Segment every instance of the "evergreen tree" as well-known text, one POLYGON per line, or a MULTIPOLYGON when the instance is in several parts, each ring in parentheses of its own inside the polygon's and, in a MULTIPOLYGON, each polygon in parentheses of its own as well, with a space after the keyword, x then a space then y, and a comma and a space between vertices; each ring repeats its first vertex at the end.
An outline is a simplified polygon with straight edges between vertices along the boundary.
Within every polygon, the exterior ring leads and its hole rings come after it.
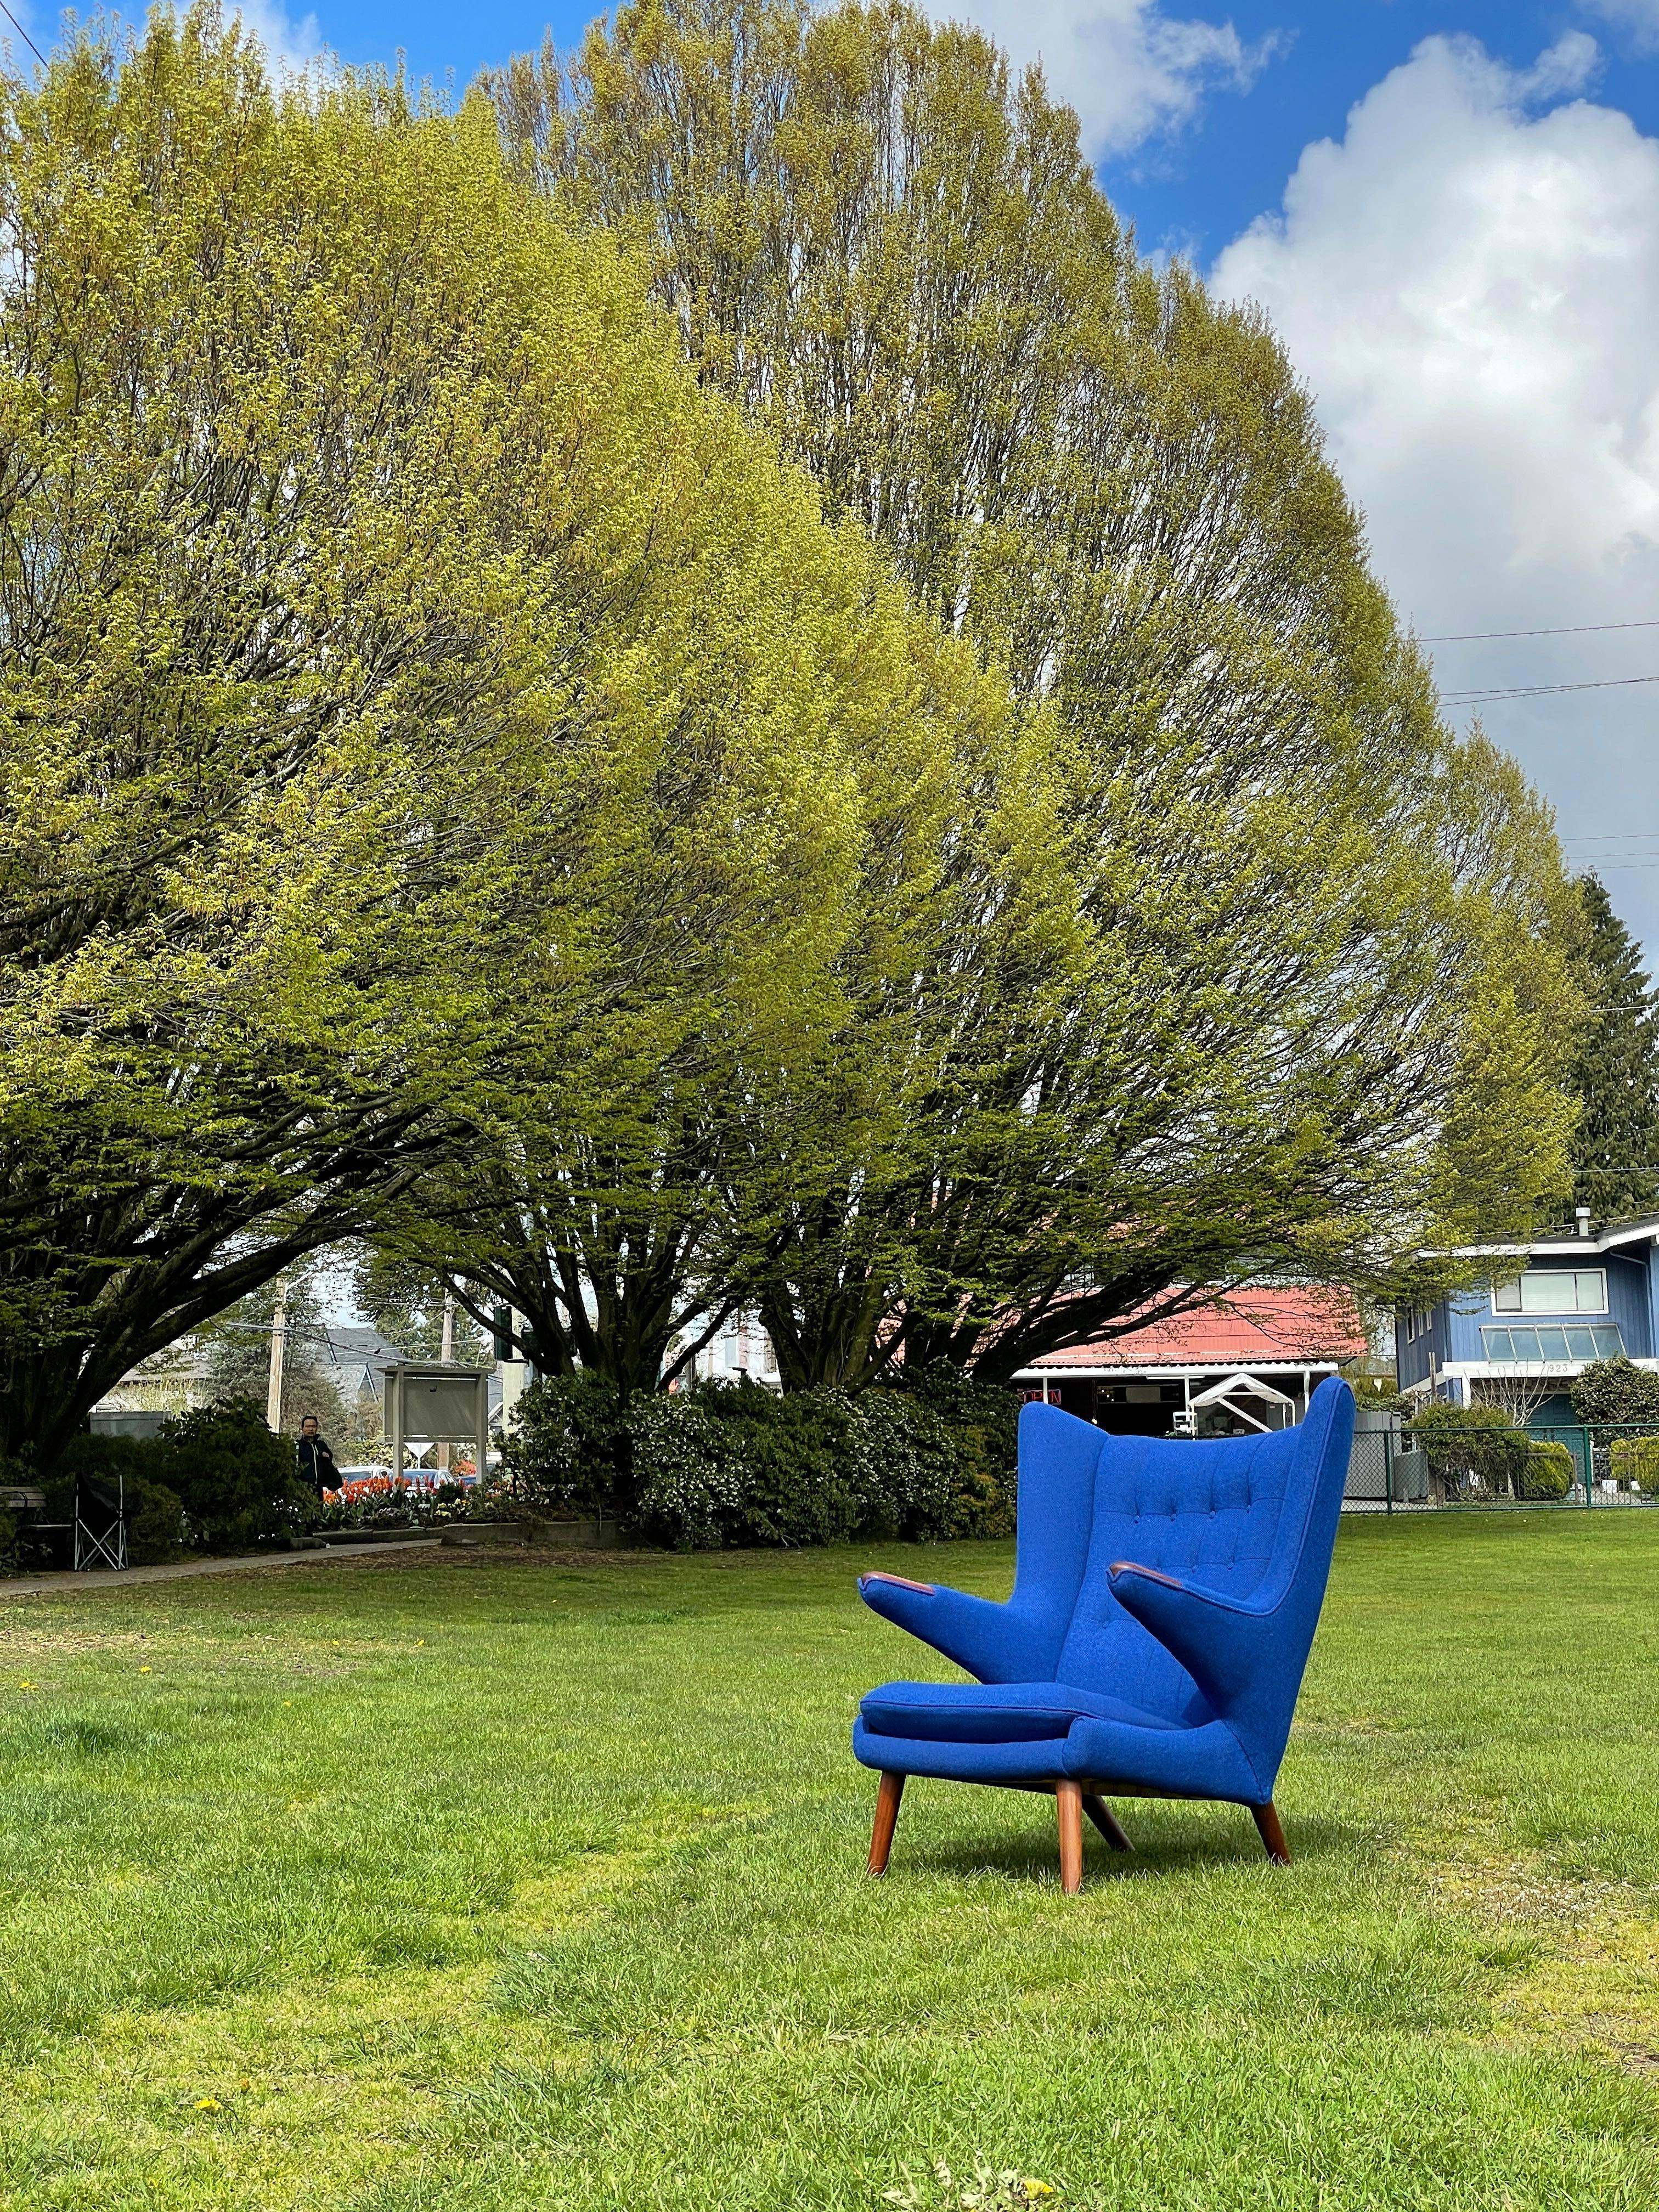
POLYGON ((1659 998, 1642 963, 1641 949, 1614 911, 1605 887, 1593 873, 1577 880, 1587 930, 1588 997, 1592 1013, 1570 1081, 1583 1108, 1571 1149, 1574 1206, 1589 1206, 1595 1218, 1603 1220, 1659 1210, 1659 998))
MULTIPOLYGON (((366 1249, 353 1270, 353 1286, 358 1306, 380 1333, 410 1358, 435 1360, 441 1355, 446 1284, 441 1274, 388 1253, 366 1249)), ((477 1322, 458 1301, 453 1315, 451 1358, 462 1365, 488 1363, 494 1354, 477 1322)))
MULTIPOLYGON (((325 1435, 337 1443, 351 1432, 353 1409, 347 1407, 328 1346, 325 1323, 313 1280, 303 1271, 288 1280, 284 1305, 284 1346, 280 1429, 284 1435, 297 1436, 302 1418, 315 1414, 325 1435)), ((272 1329, 278 1285, 271 1280, 246 1296, 201 1331, 212 1399, 246 1398, 263 1407, 268 1395, 272 1329)))

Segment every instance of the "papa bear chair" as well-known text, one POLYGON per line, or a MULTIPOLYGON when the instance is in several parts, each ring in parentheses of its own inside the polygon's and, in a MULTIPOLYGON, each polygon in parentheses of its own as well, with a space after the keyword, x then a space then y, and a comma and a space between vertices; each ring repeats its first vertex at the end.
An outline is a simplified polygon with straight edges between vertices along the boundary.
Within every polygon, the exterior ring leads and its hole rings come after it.
POLYGON ((1275 1433, 1213 1442, 1117 1437, 1048 1405, 1027 1404, 1020 1416, 1017 1571, 1013 1596, 1005 1604, 891 1575, 868 1573, 859 1583, 865 1602, 967 1670, 974 1682, 890 1681, 864 1697, 852 1740, 856 1758, 881 1776, 869 1866, 884 1873, 905 1778, 915 1775, 1051 1792, 1057 1797, 1062 1887, 1069 1895, 1081 1887, 1083 1812, 1118 1850, 1131 1848, 1105 1797, 1132 1796, 1223 1800, 1249 1807, 1270 1858, 1283 1865, 1290 1856, 1272 1796, 1328 1575, 1353 1430, 1352 1392, 1334 1377, 1319 1386, 1299 1426, 1275 1433))

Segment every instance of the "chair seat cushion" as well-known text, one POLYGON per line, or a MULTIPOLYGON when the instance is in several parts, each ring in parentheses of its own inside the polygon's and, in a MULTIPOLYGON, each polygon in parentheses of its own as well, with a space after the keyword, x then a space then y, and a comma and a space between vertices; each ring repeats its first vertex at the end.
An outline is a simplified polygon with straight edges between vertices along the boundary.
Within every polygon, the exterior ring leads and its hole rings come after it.
POLYGON ((924 1741, 983 1744, 1046 1741, 1066 1737, 1079 1719, 1109 1720, 1164 1732, 1178 1724, 1101 1692, 1053 1682, 1003 1684, 901 1682, 888 1683, 869 1692, 861 1702, 860 1715, 868 1734, 924 1741))
POLYGON ((1271 1785, 1255 1772, 1231 1730, 1218 1720, 1188 1728, 1156 1721, 1147 1726, 1110 1717, 1079 1717, 1066 1735, 1017 1741, 965 1741, 901 1737, 875 1732, 860 1714, 853 1731, 854 1754, 865 1766, 878 1771, 979 1784, 1051 1786, 1057 1779, 1080 1778, 1111 1794, 1216 1797, 1246 1803, 1266 1802, 1271 1785))

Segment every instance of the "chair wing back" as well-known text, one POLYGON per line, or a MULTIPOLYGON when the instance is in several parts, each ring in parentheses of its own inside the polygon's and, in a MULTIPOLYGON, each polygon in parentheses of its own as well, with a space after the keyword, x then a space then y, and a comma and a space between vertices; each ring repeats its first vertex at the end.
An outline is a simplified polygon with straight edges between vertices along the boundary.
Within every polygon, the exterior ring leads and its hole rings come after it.
POLYGON ((1113 1595, 1107 1571, 1115 1561, 1132 1560, 1270 1614, 1276 1663, 1246 1710, 1225 1715, 1255 1755, 1278 1765, 1322 1601, 1352 1436, 1353 1400, 1346 1384, 1332 1378, 1315 1391, 1305 1420, 1295 1428, 1255 1437, 1201 1442, 1111 1437, 1052 1407, 1028 1405, 1022 1416, 1016 1606, 1048 1610, 1056 1680, 1105 1692, 1175 1723, 1200 1723, 1215 1717, 1186 1671, 1113 1595))

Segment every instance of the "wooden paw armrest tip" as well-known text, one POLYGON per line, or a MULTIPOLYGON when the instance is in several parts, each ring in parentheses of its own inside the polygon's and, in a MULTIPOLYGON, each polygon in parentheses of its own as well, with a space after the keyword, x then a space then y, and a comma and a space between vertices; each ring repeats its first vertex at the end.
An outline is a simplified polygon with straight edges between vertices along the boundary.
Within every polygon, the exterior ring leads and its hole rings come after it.
POLYGON ((1173 1589, 1184 1589, 1185 1585, 1177 1578, 1136 1562, 1125 1559, 1110 1563, 1108 1573, 1113 1577, 1124 1573, 1132 1573, 1173 1589))

